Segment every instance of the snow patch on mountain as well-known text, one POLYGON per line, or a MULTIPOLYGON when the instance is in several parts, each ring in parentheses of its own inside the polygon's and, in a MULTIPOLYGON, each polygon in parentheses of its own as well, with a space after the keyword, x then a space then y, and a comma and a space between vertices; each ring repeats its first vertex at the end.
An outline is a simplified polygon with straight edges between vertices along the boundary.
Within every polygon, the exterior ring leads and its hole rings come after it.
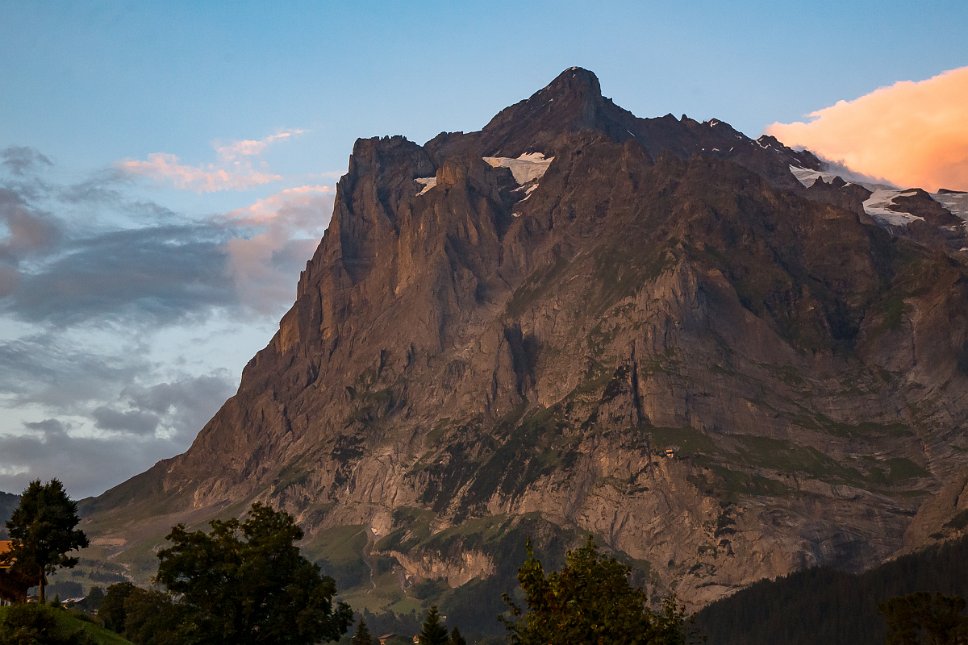
POLYGON ((520 185, 540 179, 544 174, 555 157, 545 157, 544 153, 536 152, 522 154, 518 158, 500 157, 483 157, 484 161, 493 167, 504 167, 510 169, 516 182, 520 185))
MULTIPOLYGON (((916 220, 923 220, 924 218, 910 213, 892 210, 893 202, 896 197, 912 196, 918 193, 912 190, 904 190, 882 184, 853 181, 847 181, 840 173, 829 171, 822 171, 791 165, 789 170, 806 189, 812 186, 819 180, 829 184, 839 177, 848 184, 852 183, 862 186, 873 193, 863 204, 865 212, 873 217, 880 223, 893 226, 906 226, 916 220)), ((954 215, 965 221, 966 230, 968 230, 968 192, 950 191, 940 191, 929 195, 954 215)))
POLYGON ((790 165, 789 167, 791 172, 794 176, 803 186, 808 188, 814 185, 818 179, 830 184, 838 175, 832 172, 827 172, 790 165))
POLYGON ((968 192, 943 191, 931 194, 931 196, 954 215, 966 221, 966 225, 968 225, 968 192))
POLYGON ((894 199, 898 197, 915 195, 917 191, 906 191, 895 189, 877 188, 863 204, 865 212, 879 222, 893 226, 906 226, 917 220, 924 221, 924 218, 910 213, 892 210, 894 199))
POLYGON ((423 195, 436 186, 437 180, 435 176, 420 178, 416 178, 415 181, 424 187, 417 193, 417 197, 423 195))

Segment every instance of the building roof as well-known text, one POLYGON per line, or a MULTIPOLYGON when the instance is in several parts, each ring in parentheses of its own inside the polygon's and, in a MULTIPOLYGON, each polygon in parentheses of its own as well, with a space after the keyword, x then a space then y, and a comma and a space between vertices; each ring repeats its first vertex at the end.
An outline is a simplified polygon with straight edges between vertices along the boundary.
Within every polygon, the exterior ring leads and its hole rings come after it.
POLYGON ((10 567, 10 563, 6 563, 2 562, 3 556, 6 553, 12 550, 13 545, 11 540, 0 540, 0 569, 5 569, 10 567))

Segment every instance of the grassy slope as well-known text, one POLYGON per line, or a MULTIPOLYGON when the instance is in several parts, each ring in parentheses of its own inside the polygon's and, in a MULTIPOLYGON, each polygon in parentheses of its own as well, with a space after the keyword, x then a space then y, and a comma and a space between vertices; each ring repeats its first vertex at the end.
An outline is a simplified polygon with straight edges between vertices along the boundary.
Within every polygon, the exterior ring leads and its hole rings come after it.
MULTIPOLYGON (((85 621, 66 610, 60 610, 52 609, 57 619, 62 634, 69 634, 81 629, 96 642, 102 645, 130 645, 130 642, 118 634, 93 623, 85 621)), ((0 607, 0 621, 3 620, 8 609, 7 607, 0 607)))

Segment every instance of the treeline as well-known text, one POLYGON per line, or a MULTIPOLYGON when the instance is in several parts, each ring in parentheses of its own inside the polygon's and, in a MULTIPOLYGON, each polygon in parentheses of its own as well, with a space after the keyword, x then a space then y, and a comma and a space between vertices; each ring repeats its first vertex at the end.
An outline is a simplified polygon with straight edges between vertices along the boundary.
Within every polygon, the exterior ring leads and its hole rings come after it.
MULTIPOLYGON (((351 641, 357 645, 373 645, 375 638, 363 615, 356 621, 351 607, 338 599, 335 579, 323 574, 319 565, 304 558, 297 544, 305 535, 290 514, 255 502, 244 517, 210 521, 208 530, 191 530, 178 523, 165 538, 168 545, 157 552, 158 566, 153 588, 140 588, 128 582, 113 584, 105 592, 95 588, 76 608, 75 618, 87 617, 139 645, 180 645, 188 643, 217 643, 293 645, 338 641, 355 625, 351 641)), ((527 542, 524 562, 516 573, 521 593, 503 595, 504 615, 491 614, 503 626, 510 641, 524 645, 554 642, 678 645, 684 644, 684 609, 671 597, 654 610, 644 590, 631 584, 630 567, 599 551, 590 535, 582 546, 567 552, 562 569, 547 571, 527 542)), ((69 554, 89 545, 88 539, 78 527, 77 505, 56 478, 46 484, 31 482, 6 525, 12 538, 11 548, 0 554, 2 595, 21 602, 15 609, 0 613, 0 645, 37 643, 81 645, 91 640, 75 629, 60 634, 58 625, 67 614, 49 613, 61 603, 45 606, 46 577, 58 569, 75 567, 80 559, 69 554), (27 605, 27 590, 35 584, 38 588, 37 604, 27 605)), ((467 645, 456 624, 447 626, 447 617, 431 605, 415 638, 423 645, 467 645)))
POLYGON ((790 645, 841 644, 847 645, 884 644, 887 638, 887 623, 878 606, 892 598, 923 592, 939 592, 948 596, 968 597, 968 536, 890 562, 861 574, 851 574, 826 568, 809 569, 772 581, 762 581, 707 607, 694 616, 694 625, 707 637, 709 645, 747 645, 783 643, 790 645))
MULTIPOLYGON (((519 587, 512 593, 478 594, 477 613, 503 624, 507 640, 524 645, 555 643, 617 643, 667 645, 703 642, 713 645, 772 643, 799 644, 931 643, 937 645, 968 644, 968 623, 964 597, 968 595, 968 537, 899 559, 858 576, 828 569, 806 570, 776 581, 762 582, 705 609, 689 621, 673 595, 654 607, 643 589, 632 582, 630 567, 599 551, 590 535, 581 547, 567 551, 560 568, 547 569, 527 542, 515 576, 519 587), (499 601, 502 608, 491 611, 489 601, 499 601)), ((297 544, 304 535, 290 514, 256 503, 243 518, 211 521, 208 530, 188 530, 182 523, 173 527, 157 556, 159 561, 152 590, 120 582, 103 591, 93 590, 77 610, 139 645, 180 645, 184 643, 310 643, 339 640, 350 632, 353 643, 372 644, 374 629, 398 628, 407 641, 417 625, 415 613, 400 625, 383 625, 371 614, 355 619, 353 609, 338 599, 336 582, 301 554, 297 544)), ((24 602, 29 586, 38 586, 38 603, 0 613, 0 636, 15 634, 15 643, 75 643, 74 632, 58 639, 44 603, 47 576, 59 568, 76 566, 78 559, 68 554, 89 543, 77 526, 76 503, 69 499, 58 480, 45 484, 32 481, 6 525, 13 541, 11 549, 0 555, 0 592, 24 602)), ((462 612, 441 613, 432 605, 416 635, 422 644, 461 645, 465 641, 456 625, 467 628, 462 612)))

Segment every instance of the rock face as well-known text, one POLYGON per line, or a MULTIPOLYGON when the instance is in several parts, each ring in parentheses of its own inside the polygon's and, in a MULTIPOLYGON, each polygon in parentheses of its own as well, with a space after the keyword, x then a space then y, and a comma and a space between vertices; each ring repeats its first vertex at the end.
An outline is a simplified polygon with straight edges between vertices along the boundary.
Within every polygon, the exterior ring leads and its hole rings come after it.
MULTIPOLYGON (((723 122, 672 118, 639 119, 602 96, 594 74, 573 67, 530 98, 500 112, 481 132, 441 134, 421 147, 401 137, 359 140, 341 179, 331 225, 299 280, 298 297, 271 342, 247 364, 239 390, 201 431, 191 449, 93 500, 84 509, 94 532, 158 539, 157 526, 240 511, 257 498, 294 512, 312 540, 324 544, 338 527, 362 526, 367 540, 359 550, 373 576, 372 558, 390 559, 406 586, 422 579, 465 588, 515 566, 506 536, 536 535, 541 544, 589 532, 695 607, 755 581, 821 563, 857 570, 964 529, 968 451, 968 282, 964 256, 946 236, 882 225, 863 210, 871 191, 834 184, 805 187, 789 169, 821 171, 820 161, 766 136, 752 141, 723 122)), ((960 221, 925 194, 908 195, 902 206, 931 211, 920 223, 949 227, 960 221)))

